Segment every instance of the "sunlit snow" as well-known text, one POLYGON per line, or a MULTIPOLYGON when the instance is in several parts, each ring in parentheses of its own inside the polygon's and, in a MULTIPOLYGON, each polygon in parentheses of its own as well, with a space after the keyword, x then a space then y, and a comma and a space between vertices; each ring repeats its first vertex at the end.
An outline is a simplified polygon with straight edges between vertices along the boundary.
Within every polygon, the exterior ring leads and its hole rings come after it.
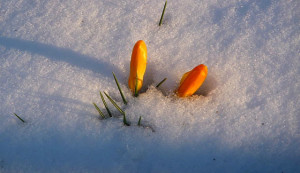
POLYGON ((293 173, 300 172, 300 9, 300 2, 296 0, 169 0, 162 25, 158 26, 165 0, 79 0, 0 0, 0 172, 208 172, 256 172, 293 173), (132 47, 139 40, 144 40, 147 45, 148 61, 143 87, 138 98, 133 97, 127 85, 132 47), (201 63, 208 67, 208 77, 196 94, 188 98, 179 98, 174 94, 182 75, 201 63), (99 91, 105 91, 125 110, 130 127, 124 126, 121 114, 107 101, 114 117, 101 120, 92 103, 97 103, 102 111, 107 114, 100 98, 99 91), (124 105, 114 80, 112 72, 118 77, 120 84, 129 103, 124 105), (158 88, 154 86, 164 78, 168 80, 158 88), (18 114, 26 123, 21 122, 14 114, 18 114), (141 115, 141 128, 136 124, 141 115))

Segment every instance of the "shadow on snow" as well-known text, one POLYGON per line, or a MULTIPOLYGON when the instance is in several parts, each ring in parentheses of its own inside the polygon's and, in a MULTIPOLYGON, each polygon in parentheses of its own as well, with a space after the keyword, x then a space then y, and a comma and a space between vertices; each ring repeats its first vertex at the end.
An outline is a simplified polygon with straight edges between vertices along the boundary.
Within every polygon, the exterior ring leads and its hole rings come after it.
POLYGON ((33 41, 23 40, 15 38, 0 37, 0 45, 1 45, 7 48, 16 49, 23 51, 26 51, 34 54, 38 54, 46 57, 52 60, 57 61, 61 61, 69 63, 71 65, 93 71, 94 72, 102 74, 108 77, 112 76, 111 72, 113 72, 117 75, 120 76, 121 74, 119 70, 119 69, 108 63, 90 56, 84 55, 67 48, 62 48, 51 45, 41 43, 33 41))

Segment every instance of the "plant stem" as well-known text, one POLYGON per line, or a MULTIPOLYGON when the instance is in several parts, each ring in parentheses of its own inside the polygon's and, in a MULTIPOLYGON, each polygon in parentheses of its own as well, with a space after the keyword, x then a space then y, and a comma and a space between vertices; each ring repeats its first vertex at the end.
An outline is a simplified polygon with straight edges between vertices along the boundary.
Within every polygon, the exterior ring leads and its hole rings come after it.
POLYGON ((127 105, 127 100, 126 100, 120 87, 117 79, 114 73, 112 72, 113 75, 118 88, 121 95, 122 99, 125 105, 126 103, 127 105))

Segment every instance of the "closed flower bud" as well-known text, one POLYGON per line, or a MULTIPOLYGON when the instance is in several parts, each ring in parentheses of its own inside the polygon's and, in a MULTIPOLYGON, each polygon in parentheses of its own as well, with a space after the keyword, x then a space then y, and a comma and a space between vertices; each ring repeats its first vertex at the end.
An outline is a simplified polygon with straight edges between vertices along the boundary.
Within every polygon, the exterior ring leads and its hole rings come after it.
POLYGON ((141 88, 142 87, 144 74, 146 70, 147 58, 147 50, 145 42, 143 40, 139 40, 135 45, 133 49, 131 58, 130 67, 130 74, 128 82, 129 87, 133 93, 138 92, 141 88))
POLYGON ((200 64, 202 65, 199 65, 192 70, 188 72, 183 75, 181 81, 180 80, 180 85, 177 91, 177 95, 180 97, 185 97, 193 95, 200 87, 203 83, 206 78, 207 74, 208 71, 206 66, 204 64, 200 64))

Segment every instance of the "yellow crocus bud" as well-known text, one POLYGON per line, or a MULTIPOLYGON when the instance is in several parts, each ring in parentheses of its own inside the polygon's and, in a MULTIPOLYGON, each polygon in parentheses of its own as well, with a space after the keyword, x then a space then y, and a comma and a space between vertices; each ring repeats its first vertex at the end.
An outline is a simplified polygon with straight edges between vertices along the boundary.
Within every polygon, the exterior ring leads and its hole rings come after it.
POLYGON ((146 70, 147 58, 147 50, 145 42, 143 40, 139 40, 135 45, 133 49, 131 58, 130 67, 130 74, 128 82, 129 87, 133 93, 138 92, 141 88, 142 87, 144 74, 146 70), (137 88, 136 86, 137 83, 137 88))
POLYGON ((177 95, 180 97, 185 97, 193 95, 200 87, 203 83, 206 78, 207 74, 208 71, 206 66, 204 64, 200 64, 192 70, 188 72, 183 75, 181 81, 180 80, 180 85, 177 91, 177 95))

